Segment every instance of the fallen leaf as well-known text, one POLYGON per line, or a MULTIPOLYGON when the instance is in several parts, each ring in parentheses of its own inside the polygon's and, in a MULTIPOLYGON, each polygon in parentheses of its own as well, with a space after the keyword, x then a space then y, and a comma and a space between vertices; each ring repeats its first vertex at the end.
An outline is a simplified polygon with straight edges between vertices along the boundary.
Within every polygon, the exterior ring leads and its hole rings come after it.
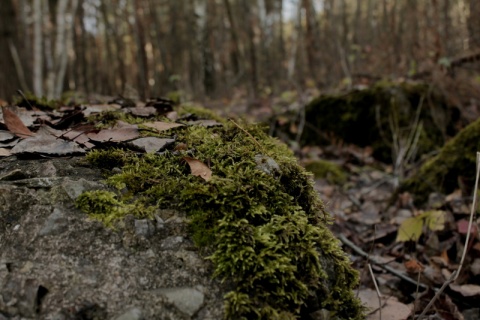
POLYGON ((113 111, 121 109, 121 106, 118 104, 98 104, 96 105, 87 105, 85 106, 85 110, 83 110, 85 117, 95 113, 99 113, 109 111, 113 111))
POLYGON ((371 289, 364 289, 359 291, 359 297, 365 307, 369 310, 370 314, 367 315, 366 319, 371 320, 375 320, 380 319, 380 314, 382 320, 402 320, 407 319, 411 312, 410 307, 398 301, 395 297, 391 297, 386 301, 383 297, 381 300, 382 305, 381 314, 379 304, 380 303, 377 292, 371 289))
POLYGON ((67 141, 58 138, 46 127, 41 127, 35 136, 30 137, 20 141, 11 151, 12 154, 40 154, 60 156, 75 154, 84 154, 85 150, 80 147, 75 142, 67 141))
POLYGON ((160 132, 163 131, 178 127, 185 126, 182 124, 176 123, 172 123, 157 121, 155 122, 150 122, 144 123, 145 126, 153 128, 160 132))
POLYGON ((133 107, 135 108, 130 108, 124 109, 128 112, 136 116, 143 117, 149 117, 154 115, 158 112, 157 111, 154 107, 133 107))
POLYGON ((178 118, 178 113, 175 111, 170 111, 172 112, 168 112, 165 116, 167 118, 172 121, 176 121, 178 118))
MULTIPOLYGON (((467 234, 468 232, 469 221, 465 219, 462 219, 457 222, 457 229, 460 234, 467 234)), ((474 222, 472 225, 470 231, 473 234, 477 232, 477 228, 474 222)))
POLYGON ((452 284, 449 285, 452 290, 457 292, 464 296, 465 297, 476 296, 480 295, 480 286, 472 284, 458 285, 452 283, 452 284))
POLYGON ((104 129, 97 133, 88 133, 87 136, 90 140, 100 142, 122 142, 132 140, 139 137, 140 134, 138 128, 130 127, 126 127, 128 128, 124 128, 104 129))
POLYGON ((416 274, 422 272, 425 268, 419 261, 415 259, 413 259, 406 261, 404 264, 406 268, 407 272, 416 274))
POLYGON ((0 131, 0 142, 7 142, 12 140, 16 138, 11 132, 7 131, 0 131))
POLYGON ((32 136, 33 134, 24 124, 16 114, 8 108, 6 107, 2 107, 3 117, 5 125, 7 126, 8 130, 16 135, 21 138, 26 138, 32 136))
POLYGON ((175 142, 175 139, 169 139, 153 137, 143 137, 145 138, 140 138, 129 142, 129 144, 134 146, 138 149, 140 149, 148 153, 153 152, 157 152, 165 148, 166 146, 175 142))
POLYGON ((422 219, 418 219, 418 217, 413 217, 407 219, 403 221, 399 228, 397 235, 396 242, 413 241, 417 241, 420 237, 422 232, 423 224, 424 224, 422 219))
POLYGON ((218 122, 214 120, 199 120, 195 121, 192 121, 187 124, 193 125, 197 125, 209 128, 209 127, 222 126, 223 126, 223 124, 218 122))
POLYGON ((11 153, 9 149, 1 148, 0 149, 0 157, 6 157, 11 155, 11 153))
POLYGON ((435 231, 439 231, 444 229, 446 212, 445 211, 437 210, 431 210, 433 211, 428 211, 421 214, 420 218, 425 218, 426 220, 426 225, 430 230, 435 231))
POLYGON ((478 258, 476 258, 473 262, 470 267, 472 274, 476 276, 480 274, 480 259, 478 258))
POLYGON ((191 174, 200 177, 206 181, 210 180, 212 176, 212 171, 202 162, 196 159, 195 159, 188 157, 183 157, 183 158, 188 164, 191 170, 191 174))

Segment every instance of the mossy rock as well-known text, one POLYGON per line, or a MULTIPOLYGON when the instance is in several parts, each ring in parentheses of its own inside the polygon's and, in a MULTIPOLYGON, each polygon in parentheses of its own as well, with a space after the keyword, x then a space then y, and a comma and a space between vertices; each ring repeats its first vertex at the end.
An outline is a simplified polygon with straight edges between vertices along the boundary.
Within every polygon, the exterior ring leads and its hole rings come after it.
MULTIPOLYGON (((334 138, 350 144, 354 144, 362 147, 369 146, 373 147, 374 155, 377 159, 387 162, 392 162, 392 125, 399 127, 398 134, 406 136, 412 128, 418 110, 422 127, 418 144, 418 154, 429 152, 442 146, 447 136, 452 136, 456 133, 454 125, 459 116, 458 109, 449 105, 441 93, 427 84, 421 83, 401 83, 379 82, 363 90, 355 90, 342 94, 326 94, 312 100, 306 107, 306 124, 301 137, 301 145, 322 145, 330 143, 330 139, 334 138)), ((276 131, 289 131, 290 122, 281 127, 276 131)), ((290 116, 291 120, 296 117, 290 116)))
POLYGON ((414 196, 417 203, 420 204, 425 202, 431 192, 437 192, 447 194, 460 187, 459 180, 462 180, 466 185, 473 186, 476 172, 476 154, 480 149, 480 118, 463 129, 453 138, 446 143, 437 155, 426 162, 415 176, 405 181, 400 187, 400 191, 410 191, 414 196))
MULTIPOLYGON (((352 290, 358 283, 358 275, 328 227, 331 220, 313 187, 311 176, 297 162, 291 151, 277 140, 266 135, 260 126, 223 120, 223 125, 211 127, 192 125, 171 129, 165 133, 176 137, 176 144, 161 154, 149 154, 141 155, 119 149, 92 151, 86 158, 95 166, 99 166, 108 171, 106 181, 112 191, 96 191, 83 193, 77 200, 77 206, 108 226, 115 226, 115 221, 130 213, 140 217, 152 217, 157 209, 174 209, 184 211, 189 218, 191 237, 216 267, 214 276, 225 280, 232 285, 225 297, 225 319, 308 319, 308 314, 319 309, 328 309, 333 319, 364 319, 363 308, 352 290), (192 174, 185 157, 193 158, 208 166, 212 173, 210 181, 192 174)), ((205 116, 208 112, 189 107, 188 113, 197 111, 205 116)))

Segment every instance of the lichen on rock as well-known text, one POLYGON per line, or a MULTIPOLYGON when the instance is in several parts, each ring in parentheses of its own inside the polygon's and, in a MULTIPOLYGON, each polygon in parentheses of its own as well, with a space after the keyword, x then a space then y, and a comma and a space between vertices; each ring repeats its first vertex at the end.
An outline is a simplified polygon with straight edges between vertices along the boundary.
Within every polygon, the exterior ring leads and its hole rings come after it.
POLYGON ((115 226, 115 222, 128 214, 141 218, 152 217, 157 210, 173 209, 187 213, 191 237, 215 265, 215 276, 231 284, 231 289, 225 296, 225 317, 231 319, 297 319, 319 309, 325 309, 339 319, 361 319, 363 310, 352 291, 358 280, 357 272, 351 268, 349 260, 341 249, 337 240, 328 229, 330 218, 314 189, 310 175, 298 165, 293 155, 284 144, 266 135, 261 126, 235 123, 219 119, 224 125, 211 127, 192 125, 170 129, 164 133, 176 137, 176 142, 166 152, 141 155, 119 149, 92 151, 86 157, 90 162, 107 170, 115 168, 117 173, 110 172, 106 180, 112 191, 92 191, 83 193, 77 200, 78 207, 108 225, 115 226), (191 157, 203 162, 212 172, 212 178, 208 181, 191 174, 184 157, 191 157), (270 170, 263 170, 262 159, 270 170))

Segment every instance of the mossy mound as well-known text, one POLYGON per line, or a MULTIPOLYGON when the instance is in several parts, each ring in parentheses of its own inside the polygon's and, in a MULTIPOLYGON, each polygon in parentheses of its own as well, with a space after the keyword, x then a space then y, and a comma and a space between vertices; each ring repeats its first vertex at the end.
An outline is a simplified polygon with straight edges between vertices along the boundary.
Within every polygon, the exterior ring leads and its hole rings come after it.
MULTIPOLYGON (((392 162, 393 133, 400 138, 407 137, 416 124, 415 120, 419 111, 419 121, 422 125, 418 142, 418 154, 429 152, 443 145, 445 137, 455 135, 455 122, 459 117, 459 113, 456 108, 449 106, 442 94, 427 84, 406 82, 402 83, 378 82, 370 87, 360 90, 354 90, 344 94, 323 95, 311 101, 305 108, 306 116, 306 123, 301 138, 301 145, 321 145, 331 143, 331 139, 335 139, 362 147, 369 146, 373 147, 374 155, 377 159, 387 162, 392 162)), ((291 123, 287 123, 276 130, 288 131, 291 123)), ((289 118, 295 119, 294 115, 289 118)))
POLYGON ((93 217, 110 225, 128 213, 143 217, 152 216, 155 210, 165 208, 181 210, 187 213, 192 237, 197 245, 204 248, 215 267, 215 275, 233 284, 233 289, 225 297, 226 303, 225 314, 228 319, 292 319, 305 318, 310 312, 323 308, 330 311, 334 319, 364 319, 362 306, 351 290, 357 285, 358 275, 327 226, 330 219, 313 187, 310 175, 301 167, 285 145, 266 135, 262 127, 224 121, 222 126, 209 127, 194 125, 170 129, 165 135, 176 136, 176 144, 161 154, 140 155, 119 149, 92 151, 86 158, 93 164, 108 170, 115 168, 116 174, 109 172, 106 181, 113 191, 87 192, 78 198, 77 205, 93 217), (208 181, 192 174, 186 160, 187 156, 198 160, 207 165, 212 172, 212 178, 208 181))
POLYGON ((476 160, 476 154, 480 149, 480 118, 463 129, 453 138, 447 142, 437 155, 425 163, 414 177, 406 180, 400 187, 400 191, 410 191, 414 196, 417 203, 424 203, 431 192, 438 192, 447 194, 452 192, 459 187, 459 179, 472 187, 474 183, 476 168, 475 164, 476 160))

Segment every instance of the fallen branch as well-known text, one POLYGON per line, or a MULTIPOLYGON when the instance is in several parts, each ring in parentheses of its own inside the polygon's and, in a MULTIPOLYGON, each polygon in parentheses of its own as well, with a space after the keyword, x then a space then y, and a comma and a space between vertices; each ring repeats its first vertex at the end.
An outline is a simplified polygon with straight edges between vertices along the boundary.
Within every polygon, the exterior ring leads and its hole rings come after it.
POLYGON ((388 266, 383 263, 378 261, 374 258, 370 257, 369 254, 364 251, 349 240, 342 234, 339 234, 338 237, 342 242, 353 250, 360 255, 367 259, 374 264, 396 276, 414 285, 418 285, 424 289, 428 289, 428 286, 413 279, 395 269, 388 266))

